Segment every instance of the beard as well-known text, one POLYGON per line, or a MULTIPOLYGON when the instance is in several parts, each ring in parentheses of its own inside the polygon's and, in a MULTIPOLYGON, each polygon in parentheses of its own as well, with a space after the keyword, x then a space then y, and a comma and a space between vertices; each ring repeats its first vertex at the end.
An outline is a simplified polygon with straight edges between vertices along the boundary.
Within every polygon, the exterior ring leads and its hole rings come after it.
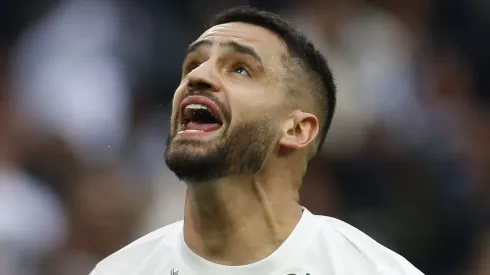
POLYGON ((243 123, 234 127, 229 127, 219 136, 207 141, 193 140, 175 140, 169 135, 165 152, 165 161, 170 170, 174 172, 179 179, 185 182, 204 182, 211 181, 230 176, 249 175, 258 172, 263 165, 266 158, 273 143, 275 135, 273 124, 270 120, 256 120, 243 123))

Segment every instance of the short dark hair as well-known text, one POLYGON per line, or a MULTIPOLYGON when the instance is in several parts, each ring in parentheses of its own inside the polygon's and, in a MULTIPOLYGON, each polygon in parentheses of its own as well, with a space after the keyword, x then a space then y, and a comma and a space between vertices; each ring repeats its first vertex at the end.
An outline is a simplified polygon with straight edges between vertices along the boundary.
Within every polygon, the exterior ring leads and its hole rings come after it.
POLYGON ((320 89, 312 90, 314 103, 319 111, 325 113, 320 116, 325 118, 320 120, 320 126, 317 152, 320 150, 324 142, 334 114, 336 102, 336 88, 333 76, 326 59, 315 47, 311 41, 302 33, 296 29, 286 20, 280 16, 270 12, 264 11, 248 6, 243 6, 225 10, 212 18, 206 28, 233 22, 240 22, 255 25, 266 29, 276 34, 285 42, 289 55, 293 58, 299 59, 306 74, 320 79, 320 89))

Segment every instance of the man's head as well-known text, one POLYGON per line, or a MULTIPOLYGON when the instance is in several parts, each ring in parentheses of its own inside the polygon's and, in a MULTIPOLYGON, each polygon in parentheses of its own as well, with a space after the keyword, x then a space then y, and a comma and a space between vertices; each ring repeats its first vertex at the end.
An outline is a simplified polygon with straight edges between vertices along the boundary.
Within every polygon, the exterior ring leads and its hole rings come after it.
POLYGON ((171 126, 165 157, 167 165, 183 180, 194 182, 208 181, 230 176, 250 175, 259 171, 271 155, 278 158, 301 154, 306 162, 314 156, 322 146, 333 115, 335 104, 335 87, 332 75, 324 58, 305 37, 277 15, 245 7, 228 10, 214 18, 209 27, 188 49, 183 66, 182 80, 174 96, 171 126))

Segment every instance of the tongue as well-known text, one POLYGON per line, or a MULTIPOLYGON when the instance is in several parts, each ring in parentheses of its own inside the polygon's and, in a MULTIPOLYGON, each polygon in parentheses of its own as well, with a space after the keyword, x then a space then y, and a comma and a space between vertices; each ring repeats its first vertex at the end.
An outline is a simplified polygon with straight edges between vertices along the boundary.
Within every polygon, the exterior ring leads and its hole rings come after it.
POLYGON ((186 125, 186 129, 189 130, 197 130, 207 132, 209 132, 217 130, 221 127, 221 125, 217 123, 202 123, 194 122, 190 122, 186 125))

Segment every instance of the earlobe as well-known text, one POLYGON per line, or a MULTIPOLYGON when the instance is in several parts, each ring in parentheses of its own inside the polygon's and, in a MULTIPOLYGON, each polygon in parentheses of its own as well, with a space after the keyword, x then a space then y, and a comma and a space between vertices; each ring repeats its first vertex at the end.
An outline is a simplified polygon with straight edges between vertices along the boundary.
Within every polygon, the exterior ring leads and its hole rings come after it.
POLYGON ((297 150, 307 148, 315 139, 317 135, 319 127, 318 119, 312 114, 299 111, 291 116, 284 124, 283 135, 279 141, 280 144, 284 147, 297 150))

